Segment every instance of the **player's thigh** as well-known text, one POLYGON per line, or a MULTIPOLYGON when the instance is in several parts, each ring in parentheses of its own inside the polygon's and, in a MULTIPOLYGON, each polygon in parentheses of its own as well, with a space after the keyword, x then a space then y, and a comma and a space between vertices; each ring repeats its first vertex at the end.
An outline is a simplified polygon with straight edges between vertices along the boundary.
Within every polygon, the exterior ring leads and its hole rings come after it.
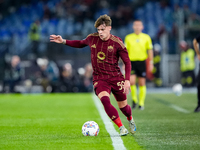
POLYGON ((143 86, 146 85, 146 78, 140 77, 138 77, 138 82, 139 86, 143 86))
POLYGON ((136 78, 137 78, 136 74, 134 74, 130 76, 130 83, 131 85, 135 85, 136 83, 136 78))
POLYGON ((108 82, 101 80, 97 80, 99 81, 94 81, 94 83, 93 84, 95 93, 100 99, 104 96, 108 96, 109 98, 111 90, 111 86, 108 82))
POLYGON ((111 86, 111 90, 114 96, 117 101, 118 102, 123 101, 127 99, 126 94, 124 92, 124 78, 117 78, 114 80, 110 81, 111 86))

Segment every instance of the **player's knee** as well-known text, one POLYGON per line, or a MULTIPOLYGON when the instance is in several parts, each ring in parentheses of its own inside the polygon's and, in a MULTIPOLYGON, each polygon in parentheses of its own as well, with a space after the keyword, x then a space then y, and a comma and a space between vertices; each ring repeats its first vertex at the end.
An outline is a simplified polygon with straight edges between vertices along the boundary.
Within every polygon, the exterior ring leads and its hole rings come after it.
POLYGON ((108 96, 103 96, 101 99, 101 101, 104 107, 110 105, 110 103, 111 105, 110 100, 108 96))
POLYGON ((130 85, 135 85, 136 83, 134 79, 132 81, 130 78, 130 85))
POLYGON ((110 94, 108 92, 104 91, 100 92, 98 95, 99 99, 100 99, 105 96, 107 96, 109 99, 110 94))
POLYGON ((131 82, 130 80, 130 85, 135 85, 135 82, 131 82))
POLYGON ((130 109, 131 111, 131 109, 130 105, 126 104, 125 106, 120 108, 120 110, 123 112, 128 110, 126 109, 130 109))
POLYGON ((138 85, 141 86, 145 86, 146 84, 145 80, 139 80, 138 85))
POLYGON ((123 100, 125 101, 119 101, 117 102, 120 109, 126 107, 127 105, 127 100, 123 100))

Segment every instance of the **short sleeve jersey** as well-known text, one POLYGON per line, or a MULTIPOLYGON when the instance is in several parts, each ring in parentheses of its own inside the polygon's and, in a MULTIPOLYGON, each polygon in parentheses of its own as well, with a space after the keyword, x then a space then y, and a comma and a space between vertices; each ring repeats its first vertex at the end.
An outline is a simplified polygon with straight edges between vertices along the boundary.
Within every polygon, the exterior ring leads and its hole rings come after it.
POLYGON ((132 33, 130 34, 129 34, 125 37, 125 41, 124 41, 126 48, 127 48, 129 57, 131 61, 143 61, 147 59, 148 55, 147 56, 147 51, 153 49, 152 42, 150 36, 144 33, 141 33, 137 35, 138 34, 132 33))

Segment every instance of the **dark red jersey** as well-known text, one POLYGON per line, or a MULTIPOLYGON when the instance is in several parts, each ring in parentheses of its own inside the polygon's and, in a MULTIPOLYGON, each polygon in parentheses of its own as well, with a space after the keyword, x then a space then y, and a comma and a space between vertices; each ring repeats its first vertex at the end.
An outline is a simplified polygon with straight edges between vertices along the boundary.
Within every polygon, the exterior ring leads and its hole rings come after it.
POLYGON ((114 77, 118 77, 123 76, 118 65, 119 58, 121 58, 125 65, 125 80, 130 80, 131 64, 128 54, 127 50, 122 41, 119 37, 112 35, 111 34, 110 38, 106 41, 101 40, 98 33, 94 33, 89 35, 88 35, 86 39, 82 40, 66 40, 66 45, 79 48, 87 46, 89 46, 91 50, 91 60, 93 68, 93 80, 106 79, 108 79, 114 77))

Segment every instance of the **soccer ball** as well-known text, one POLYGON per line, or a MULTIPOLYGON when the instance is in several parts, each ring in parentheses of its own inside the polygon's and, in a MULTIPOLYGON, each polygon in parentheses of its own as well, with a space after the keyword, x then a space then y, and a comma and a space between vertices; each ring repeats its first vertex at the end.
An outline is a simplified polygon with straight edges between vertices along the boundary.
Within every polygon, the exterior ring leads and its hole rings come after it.
POLYGON ((99 127, 97 123, 93 121, 88 121, 84 123, 82 127, 82 134, 85 136, 97 136, 99 133, 99 127))
POLYGON ((180 84, 175 84, 172 88, 172 89, 175 94, 175 95, 180 96, 182 95, 182 85, 180 84))

